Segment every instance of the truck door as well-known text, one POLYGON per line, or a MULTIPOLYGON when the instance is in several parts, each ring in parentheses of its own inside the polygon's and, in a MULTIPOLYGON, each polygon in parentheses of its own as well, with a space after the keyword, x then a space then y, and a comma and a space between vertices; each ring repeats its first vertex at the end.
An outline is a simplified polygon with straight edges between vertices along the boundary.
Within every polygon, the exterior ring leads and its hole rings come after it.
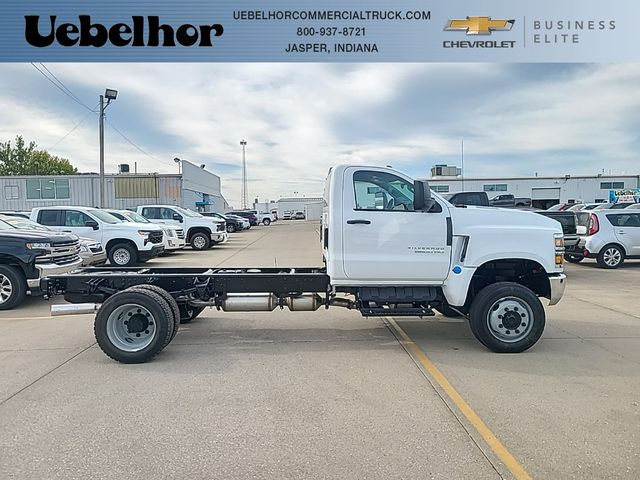
POLYGON ((343 267, 347 277, 364 281, 426 282, 436 284, 444 282, 449 270, 451 251, 451 232, 449 212, 446 206, 436 203, 430 212, 413 211, 414 186, 411 180, 381 169, 349 167, 345 171, 342 188, 343 202, 342 218, 343 238, 343 267))
POLYGON ((100 225, 96 220, 85 213, 77 210, 63 210, 63 226, 62 230, 75 234, 81 237, 91 238, 98 241, 102 241, 101 235, 101 231, 99 228, 95 229, 91 226, 87 226, 87 221, 91 224, 100 225))

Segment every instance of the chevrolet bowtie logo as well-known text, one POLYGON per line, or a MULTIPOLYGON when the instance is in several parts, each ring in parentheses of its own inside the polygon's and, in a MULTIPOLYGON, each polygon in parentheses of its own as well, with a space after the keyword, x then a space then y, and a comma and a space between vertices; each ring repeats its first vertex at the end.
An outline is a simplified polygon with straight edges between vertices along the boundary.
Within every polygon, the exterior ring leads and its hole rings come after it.
POLYGON ((492 20, 491 17, 469 16, 464 20, 450 20, 444 29, 446 31, 466 31, 466 35, 490 35, 492 31, 496 30, 501 31, 506 31, 510 30, 515 22, 515 20, 492 20))

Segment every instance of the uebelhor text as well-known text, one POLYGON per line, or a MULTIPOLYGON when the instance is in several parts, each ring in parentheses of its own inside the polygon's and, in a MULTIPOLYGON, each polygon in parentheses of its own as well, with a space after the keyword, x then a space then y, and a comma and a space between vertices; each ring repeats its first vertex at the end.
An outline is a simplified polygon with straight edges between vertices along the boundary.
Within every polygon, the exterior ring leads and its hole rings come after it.
POLYGON ((25 39, 32 46, 41 48, 50 46, 55 42, 65 47, 71 47, 77 45, 83 47, 102 47, 108 42, 117 47, 131 46, 136 47, 173 47, 177 45, 186 46, 213 47, 212 37, 222 36, 224 30, 221 24, 201 25, 184 24, 176 27, 166 24, 161 24, 158 16, 131 16, 131 23, 117 23, 108 27, 100 23, 92 23, 90 15, 78 15, 79 24, 71 23, 61 23, 56 25, 56 15, 49 16, 49 21, 43 21, 40 26, 40 15, 26 15, 25 20, 25 39))

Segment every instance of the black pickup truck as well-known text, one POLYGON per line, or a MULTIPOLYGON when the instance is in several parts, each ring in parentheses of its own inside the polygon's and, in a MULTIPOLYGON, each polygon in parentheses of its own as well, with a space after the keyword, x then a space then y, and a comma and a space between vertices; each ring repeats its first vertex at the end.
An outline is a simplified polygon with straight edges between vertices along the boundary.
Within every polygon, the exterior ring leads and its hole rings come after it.
POLYGON ((78 237, 71 234, 41 231, 16 229, 4 222, 0 221, 0 310, 10 309, 22 303, 28 291, 32 295, 40 295, 40 280, 48 275, 68 273, 78 269, 81 265, 82 261, 79 254, 80 250, 78 237))
POLYGON ((555 219, 561 224, 564 236, 565 254, 565 259, 570 262, 575 263, 581 261, 583 256, 578 252, 577 247, 579 241, 577 217, 575 212, 572 211, 545 210, 541 211, 537 211, 536 213, 555 219))

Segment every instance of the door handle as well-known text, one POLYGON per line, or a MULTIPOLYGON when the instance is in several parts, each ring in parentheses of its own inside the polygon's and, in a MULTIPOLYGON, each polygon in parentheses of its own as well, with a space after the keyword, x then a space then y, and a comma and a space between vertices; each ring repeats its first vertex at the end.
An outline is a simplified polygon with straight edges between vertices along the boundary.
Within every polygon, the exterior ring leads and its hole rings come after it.
POLYGON ((354 219, 350 220, 346 220, 348 221, 346 223, 351 225, 356 224, 371 224, 371 222, 370 220, 360 219, 354 219))
POLYGON ((623 231, 622 231, 618 231, 617 233, 621 235, 623 235, 627 233, 623 231))

